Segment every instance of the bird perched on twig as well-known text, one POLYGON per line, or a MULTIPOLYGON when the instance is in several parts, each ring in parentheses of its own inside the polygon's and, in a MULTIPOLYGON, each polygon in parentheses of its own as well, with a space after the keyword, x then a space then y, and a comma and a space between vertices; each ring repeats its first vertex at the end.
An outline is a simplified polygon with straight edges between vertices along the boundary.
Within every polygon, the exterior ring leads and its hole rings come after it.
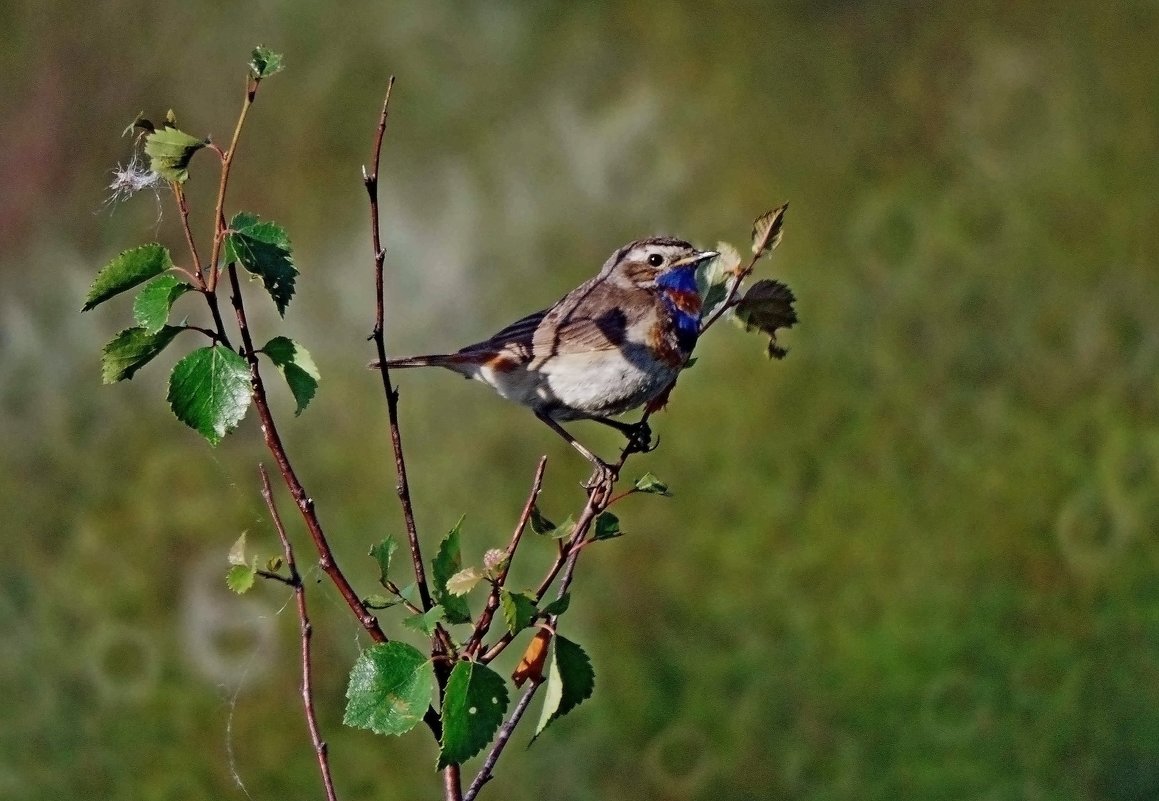
POLYGON ((702 251, 679 239, 655 237, 633 242, 614 252, 595 276, 546 309, 524 317, 484 340, 451 353, 387 360, 387 368, 442 367, 488 384, 503 397, 526 406, 597 468, 593 483, 610 480, 614 469, 571 436, 559 423, 586 418, 615 428, 628 436, 630 449, 647 450, 651 439, 646 423, 628 424, 610 418, 662 398, 690 357, 700 332, 701 299, 696 284, 697 267, 719 255, 714 251, 702 251))

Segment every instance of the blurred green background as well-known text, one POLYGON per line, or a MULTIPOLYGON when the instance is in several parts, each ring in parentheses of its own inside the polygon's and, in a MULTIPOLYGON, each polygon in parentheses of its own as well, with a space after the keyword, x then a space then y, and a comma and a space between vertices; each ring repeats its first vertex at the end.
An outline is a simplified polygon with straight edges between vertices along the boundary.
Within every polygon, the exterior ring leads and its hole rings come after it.
MULTIPOLYGON (((398 354, 455 347, 551 301, 588 276, 623 241, 658 232, 745 245, 753 216, 788 199, 784 244, 761 270, 793 286, 803 322, 787 336, 789 359, 767 364, 760 341, 726 325, 714 330, 655 427, 663 446, 630 466, 668 480, 676 498, 634 497, 617 508, 628 536, 586 554, 564 631, 592 653, 599 685, 593 698, 527 751, 521 730, 485 797, 585 799, 1149 799, 1159 797, 1159 270, 1159 3, 976 3, 586 4, 66 2, 0 5, 0 99, 6 133, 0 156, 0 499, 7 545, 0 580, 0 798, 270 799, 322 797, 296 694, 296 624, 283 587, 264 587, 241 599, 224 590, 225 552, 239 533, 274 551, 253 465, 265 457, 253 418, 215 451, 174 420, 163 403, 169 353, 127 385, 100 386, 99 347, 130 319, 127 301, 78 314, 91 274, 121 249, 156 238, 183 253, 173 211, 148 194, 107 206, 109 171, 131 153, 120 132, 140 109, 157 119, 172 106, 185 130, 229 140, 250 47, 261 42, 285 53, 288 69, 264 87, 242 147, 231 201, 288 227, 303 276, 283 328, 255 294, 258 337, 287 332, 310 347, 325 376, 316 403, 297 420, 285 392, 275 396, 288 445, 355 586, 373 592, 369 543, 399 530, 380 388, 367 370, 372 290, 365 201, 360 179, 387 74, 399 76, 382 167, 392 350, 398 354)), ((506 540, 539 454, 551 456, 543 509, 558 518, 578 508, 584 464, 526 412, 446 373, 399 375, 414 494, 427 552, 464 511, 469 559, 506 540)), ((340 727, 345 674, 364 640, 327 583, 312 585, 320 707, 342 799, 437 798, 434 746, 424 734, 391 741, 340 727)), ((199 230, 207 228, 213 158, 199 154, 190 186, 199 230)), ((529 542, 518 577, 531 583, 550 557, 549 546, 529 542)), ((577 425, 582 439, 610 454, 617 438, 577 425)))

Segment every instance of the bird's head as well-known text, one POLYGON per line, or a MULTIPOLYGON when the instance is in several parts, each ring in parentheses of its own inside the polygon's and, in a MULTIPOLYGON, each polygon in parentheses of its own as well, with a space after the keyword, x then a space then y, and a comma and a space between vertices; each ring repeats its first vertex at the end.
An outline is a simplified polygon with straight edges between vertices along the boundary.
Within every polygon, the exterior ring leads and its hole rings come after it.
POLYGON ((714 251, 701 251, 685 241, 666 237, 654 237, 630 243, 613 254, 604 267, 609 279, 628 287, 696 292, 695 274, 697 267, 719 255, 714 251))

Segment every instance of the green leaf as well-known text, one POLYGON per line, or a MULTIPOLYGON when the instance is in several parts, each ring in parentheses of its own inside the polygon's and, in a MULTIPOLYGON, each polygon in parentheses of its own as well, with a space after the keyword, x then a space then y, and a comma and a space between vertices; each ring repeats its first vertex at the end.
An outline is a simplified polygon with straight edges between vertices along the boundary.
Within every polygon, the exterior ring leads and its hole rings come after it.
POLYGON ((361 653, 351 671, 346 696, 348 700, 343 720, 346 725, 370 730, 379 734, 398 735, 406 733, 422 720, 430 703, 434 683, 433 672, 429 661, 418 649, 397 640, 372 646, 361 653))
POLYGON ((131 379, 136 372, 160 353, 183 328, 166 326, 152 335, 139 327, 133 327, 120 331, 102 350, 102 379, 104 384, 111 384, 122 380, 131 379))
POLYGON ((253 565, 241 564, 233 564, 227 572, 226 581, 228 588, 239 595, 248 592, 253 586, 255 582, 256 570, 253 565))
POLYGON ((532 529, 535 533, 540 535, 548 533, 556 528, 555 524, 544 516, 536 504, 533 504, 531 508, 530 523, 532 529))
POLYGON ((510 632, 516 634, 528 626, 535 619, 537 612, 535 600, 526 593, 511 593, 505 589, 500 592, 500 602, 504 619, 510 632))
POLYGON ((284 316, 285 310, 295 291, 295 281, 298 271, 293 262, 292 249, 285 230, 274 222, 262 222, 256 215, 240 211, 231 220, 226 238, 225 257, 226 262, 237 262, 252 274, 261 278, 264 286, 274 301, 280 315, 284 316))
POLYGON ((657 494, 668 497, 672 496, 668 486, 652 473, 648 472, 636 480, 634 486, 637 491, 642 493, 657 494))
POLYGON ((756 219, 753 224, 752 241, 752 252, 759 258, 774 250, 781 240, 783 219, 788 205, 787 203, 780 207, 767 212, 756 219))
POLYGON ((203 435, 214 446, 242 420, 251 402, 251 389, 249 368, 245 360, 235 352, 221 345, 194 350, 175 365, 169 381, 168 402, 175 415, 183 422, 203 435))
POLYGON ((569 536, 574 528, 574 519, 570 516, 558 526, 543 515, 536 505, 532 505, 530 521, 532 530, 537 534, 557 539, 569 536))
POLYGON ((82 312, 90 310, 106 300, 170 269, 174 266, 168 250, 160 245, 154 243, 124 251, 101 269, 91 285, 82 308, 82 312))
POLYGON ((311 356, 301 345, 286 337, 279 336, 270 340, 259 352, 266 354, 283 375, 297 403, 295 415, 300 415, 315 394, 320 377, 319 372, 311 356))
POLYGON ((455 596, 464 596, 472 590, 483 578, 483 572, 477 567, 469 567, 458 572, 448 579, 446 583, 447 592, 455 596))
POLYGON ((283 69, 283 55, 275 52, 264 46, 258 46, 252 52, 249 67, 251 75, 254 79, 259 81, 275 74, 283 69))
POLYGON ((546 605, 540 612, 540 616, 547 617, 554 615, 558 616, 562 614, 569 608, 570 602, 570 592, 565 592, 562 596, 546 605))
POLYGON ((170 125, 166 125, 163 129, 153 131, 146 136, 144 150, 150 161, 150 169, 170 182, 183 183, 189 178, 188 167, 191 159, 196 152, 208 144, 208 140, 198 139, 170 125))
POLYGON ((388 580, 388 574, 392 556, 398 548, 398 543, 389 535, 371 548, 369 555, 375 559, 380 569, 380 573, 379 582, 385 586, 388 580))
POLYGON ((764 279, 752 285, 735 309, 736 318, 744 327, 746 331, 757 330, 769 336, 770 340, 767 349, 768 356, 772 358, 784 358, 789 351, 777 344, 777 331, 781 328, 790 328, 799 321, 794 306, 795 298, 791 290, 784 284, 774 280, 764 279))
POLYGON ((717 244, 718 257, 697 266, 696 277, 698 291, 701 297, 701 309, 700 316, 702 320, 709 316, 727 296, 731 280, 736 276, 741 260, 736 248, 724 241, 717 244))
POLYGON ((228 553, 227 559, 229 564, 234 566, 245 565, 249 563, 246 552, 246 543, 247 533, 243 532, 231 547, 228 553))
POLYGON ((413 615, 402 620, 402 624, 406 627, 429 636, 433 635, 437 624, 443 621, 445 617, 443 607, 439 605, 435 605, 425 613, 413 615))
POLYGON ((411 582, 398 590, 398 595, 399 599, 415 607, 420 607, 421 601, 421 597, 416 582, 411 582))
POLYGON ((461 764, 486 746, 500 725, 508 703, 508 695, 504 680, 490 668, 476 662, 457 661, 446 684, 441 715, 443 730, 438 766, 439 770, 450 764, 461 764))
POLYGON ((460 548, 460 531, 465 515, 455 525, 442 542, 433 563, 433 592, 435 600, 444 607, 447 622, 454 624, 471 622, 471 614, 465 598, 451 594, 447 587, 447 581, 462 569, 462 562, 460 548))
POLYGON ((267 559, 266 567, 269 572, 275 572, 279 571, 283 564, 283 560, 281 556, 274 555, 267 559))
POLYGON ((386 609, 401 603, 401 601, 382 594, 372 594, 361 600, 363 604, 369 609, 376 610, 386 609))
POLYGON ((594 689, 594 672, 589 658, 580 646, 560 636, 555 636, 554 649, 549 671, 544 704, 532 742, 553 722, 568 713, 591 695, 594 689))
POLYGON ((185 293, 195 288, 171 275, 159 275, 151 280, 138 292, 133 304, 133 313, 135 321, 150 334, 158 333, 167 323, 170 311, 175 301, 185 293))
POLYGON ((594 540, 605 540, 624 535, 620 528, 618 519, 612 512, 603 512, 596 518, 594 540))

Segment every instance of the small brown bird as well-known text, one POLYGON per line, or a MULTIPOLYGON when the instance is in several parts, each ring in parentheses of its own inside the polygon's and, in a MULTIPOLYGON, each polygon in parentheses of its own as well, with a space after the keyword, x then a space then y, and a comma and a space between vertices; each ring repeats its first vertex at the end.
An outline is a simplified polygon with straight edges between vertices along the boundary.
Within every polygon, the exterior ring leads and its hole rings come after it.
POLYGON ((596 467, 595 481, 607 480, 614 470, 576 440, 559 423, 587 418, 622 431, 637 448, 646 448, 651 437, 646 425, 624 423, 610 418, 655 400, 671 386, 691 355, 700 331, 701 300, 696 283, 696 268, 719 255, 713 251, 703 251, 680 239, 654 237, 632 242, 612 254, 598 274, 547 308, 518 320, 487 339, 449 354, 417 356, 386 361, 388 369, 439 366, 488 384, 502 396, 528 407, 596 467))

